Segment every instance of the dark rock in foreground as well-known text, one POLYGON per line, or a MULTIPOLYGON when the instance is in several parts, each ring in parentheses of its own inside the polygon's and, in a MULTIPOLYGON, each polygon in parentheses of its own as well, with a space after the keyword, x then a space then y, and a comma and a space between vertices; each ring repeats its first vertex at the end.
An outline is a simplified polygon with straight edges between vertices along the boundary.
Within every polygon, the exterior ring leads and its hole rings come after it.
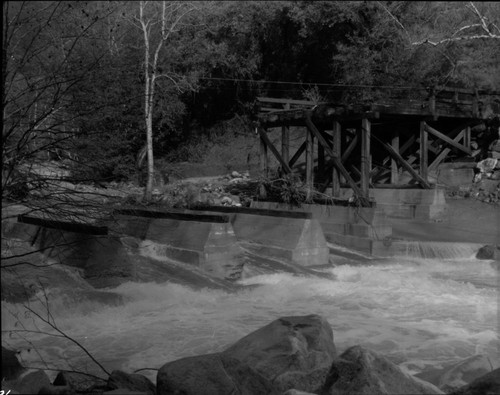
POLYGON ((490 372, 494 368, 499 367, 499 363, 490 360, 487 355, 482 354, 478 354, 463 360, 457 363, 452 364, 441 369, 431 369, 416 375, 419 378, 435 385, 442 390, 448 392, 455 390, 466 385, 490 372))
POLYGON ((413 377, 405 373, 397 366, 385 358, 372 351, 366 349, 360 346, 354 346, 345 351, 342 355, 333 362, 323 388, 318 392, 323 395, 359 395, 392 394, 398 395, 409 394, 443 394, 443 392, 433 385, 422 380, 413 377))
POLYGON ((36 370, 26 374, 15 380, 7 381, 2 381, 2 391, 15 393, 22 394, 37 394, 45 387, 50 386, 50 380, 46 373, 42 370, 36 370))
POLYGON ((500 367, 483 376, 471 382, 471 383, 452 392, 450 395, 496 395, 500 394, 500 367))
POLYGON ((485 245, 479 249, 476 255, 477 260, 478 259, 487 260, 495 260, 500 261, 500 245, 485 245))
POLYGON ((2 346, 2 355, 1 357, 2 361, 1 368, 1 373, 2 379, 9 380, 14 380, 18 378, 26 369, 22 366, 16 356, 16 352, 8 349, 2 346))
POLYGON ((142 375, 138 374, 129 374, 118 370, 114 370, 111 374, 108 380, 108 388, 112 390, 122 389, 142 392, 148 395, 156 395, 156 387, 149 379, 142 375))
POLYGON ((164 365, 158 372, 157 381, 157 395, 173 394, 198 395, 220 395, 239 394, 243 395, 264 394, 278 394, 273 388, 270 382, 248 365, 233 358, 220 354, 210 354, 200 356, 184 358, 164 365))
POLYGON ((224 351, 223 354, 244 362, 271 381, 276 389, 283 391, 293 388, 305 391, 313 391, 320 387, 336 354, 331 327, 325 319, 317 315, 309 315, 309 316, 283 317, 248 335, 237 342, 224 351))
POLYGON ((107 388, 107 384, 105 380, 89 375, 82 373, 60 371, 54 380, 53 385, 57 387, 69 387, 72 391, 82 393, 91 393, 97 389, 101 389, 103 390, 107 388))

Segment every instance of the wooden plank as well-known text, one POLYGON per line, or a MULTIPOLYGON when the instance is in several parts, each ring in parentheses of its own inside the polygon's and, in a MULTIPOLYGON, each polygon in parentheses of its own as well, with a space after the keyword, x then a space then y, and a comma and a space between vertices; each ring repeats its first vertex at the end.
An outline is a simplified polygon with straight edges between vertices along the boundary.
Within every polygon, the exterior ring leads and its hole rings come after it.
POLYGON ((348 183, 353 190, 355 195, 357 196, 363 206, 369 206, 370 204, 368 197, 368 195, 364 195, 362 190, 358 187, 345 168, 338 157, 334 156, 333 150, 329 146, 326 141, 318 130, 312 122, 310 112, 306 113, 305 122, 310 132, 318 138, 318 142, 324 146, 325 150, 331 158, 330 160, 333 164, 345 178, 348 183))
POLYGON ((425 121, 421 121, 420 124, 420 175, 424 180, 428 180, 428 151, 427 147, 428 143, 428 134, 426 129, 426 125, 425 121))
MULTIPOLYGON (((391 158, 391 184, 396 184, 398 183, 399 173, 397 162, 394 158, 391 158)), ((400 131, 396 130, 393 132, 392 143, 391 141, 392 147, 396 152, 399 152, 399 132, 400 131)))
MULTIPOLYGON (((341 150, 341 124, 337 121, 333 121, 332 140, 332 146, 333 156, 339 158, 341 150)), ((338 169, 333 165, 332 174, 332 197, 340 197, 340 178, 338 169)))
POLYGON ((369 190, 370 179, 371 157, 370 151, 371 133, 371 123, 368 119, 364 118, 362 121, 361 136, 361 189, 364 196, 368 196, 369 190))
POLYGON ((303 142, 297 151, 289 162, 289 167, 292 167, 306 149, 306 142, 303 142))
POLYGON ((21 214, 17 218, 17 222, 24 223, 49 228, 58 229, 63 231, 86 234, 93 235, 108 235, 108 226, 98 226, 81 223, 60 221, 56 220, 47 219, 21 214))
MULTIPOLYGON (((444 160, 451 150, 450 148, 445 148, 434 160, 429 166, 428 169, 430 171, 434 171, 440 163, 444 160)), ((465 131, 463 130, 453 139, 457 142, 461 140, 464 136, 465 131)))
POLYGON ((230 217, 226 215, 208 214, 193 212, 182 210, 170 209, 167 211, 160 211, 137 209, 120 209, 112 211, 114 215, 119 215, 136 216, 150 218, 172 219, 182 221, 206 222, 213 223, 226 223, 230 222, 230 217))
POLYGON ((411 166, 411 165, 406 162, 401 155, 397 152, 389 145, 381 141, 379 141, 382 146, 388 151, 390 155, 394 157, 400 164, 403 167, 409 172, 413 179, 414 179, 418 182, 425 188, 429 189, 431 188, 430 184, 419 175, 411 166))
POLYGON ((470 149, 460 144, 459 143, 440 132, 426 124, 425 129, 436 137, 442 140, 452 146, 464 152, 469 155, 473 154, 472 153, 470 149))

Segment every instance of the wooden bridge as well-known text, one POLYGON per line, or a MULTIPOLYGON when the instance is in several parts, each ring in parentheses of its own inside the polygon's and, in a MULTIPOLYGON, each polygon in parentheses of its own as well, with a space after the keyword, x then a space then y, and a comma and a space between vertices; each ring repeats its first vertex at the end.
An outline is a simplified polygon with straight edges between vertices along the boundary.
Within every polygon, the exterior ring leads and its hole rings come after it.
POLYGON ((382 92, 382 90, 345 95, 333 101, 325 102, 259 97, 256 129, 260 139, 260 170, 263 175, 267 175, 269 170, 268 150, 274 155, 284 173, 296 172, 297 161, 305 151, 305 182, 310 188, 324 193, 330 185, 332 198, 339 198, 341 186, 349 187, 364 207, 370 205, 368 188, 433 188, 428 176, 451 154, 468 157, 472 155, 471 143, 474 127, 500 117, 500 92, 495 92, 435 87, 424 90, 382 92), (292 126, 304 128, 302 143, 294 154, 290 153, 290 130, 292 126), (269 129, 281 128, 281 147, 276 147, 268 135, 269 129), (363 93, 369 98, 363 100, 363 93), (316 145, 317 153, 313 152, 316 145))

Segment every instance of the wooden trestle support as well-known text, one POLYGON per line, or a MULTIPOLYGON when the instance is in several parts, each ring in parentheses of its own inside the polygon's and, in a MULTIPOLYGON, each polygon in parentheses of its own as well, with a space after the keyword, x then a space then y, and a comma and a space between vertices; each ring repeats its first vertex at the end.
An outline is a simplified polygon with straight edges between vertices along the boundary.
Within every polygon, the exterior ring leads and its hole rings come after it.
POLYGON ((323 192, 331 185, 331 198, 339 198, 341 185, 350 188, 362 206, 370 206, 369 188, 420 188, 429 189, 433 187, 430 175, 451 154, 471 156, 471 130, 477 125, 492 117, 499 117, 500 113, 496 99, 500 103, 500 93, 487 92, 487 101, 481 100, 480 91, 448 90, 441 87, 439 96, 431 89, 431 95, 424 100, 397 105, 383 104, 357 105, 347 105, 332 103, 314 103, 309 101, 271 98, 257 98, 261 108, 257 116, 257 131, 260 138, 260 169, 262 175, 268 175, 269 166, 268 151, 276 158, 282 171, 287 174, 297 171, 296 164, 305 152, 305 182, 308 187, 323 192), (291 126, 304 128, 303 140, 291 158, 290 131, 291 126), (268 130, 281 127, 281 151, 275 146, 268 135, 268 130), (318 150, 315 156, 314 147, 318 150))

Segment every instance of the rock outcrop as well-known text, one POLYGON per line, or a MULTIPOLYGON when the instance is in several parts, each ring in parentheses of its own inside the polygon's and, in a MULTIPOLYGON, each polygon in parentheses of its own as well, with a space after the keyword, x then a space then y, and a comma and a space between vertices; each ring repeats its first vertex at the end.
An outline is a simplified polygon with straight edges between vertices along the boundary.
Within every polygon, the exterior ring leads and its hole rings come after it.
POLYGON ((307 316, 284 317, 274 321, 262 328, 246 336, 225 350, 222 354, 232 357, 249 365, 273 383, 278 390, 285 391, 292 388, 304 391, 313 391, 319 387, 324 380, 331 364, 336 355, 336 351, 333 341, 333 332, 328 322, 323 318, 317 315, 309 315, 307 316))
POLYGON ((319 393, 323 395, 329 394, 334 395, 362 395, 385 394, 444 394, 438 388, 431 384, 407 374, 394 364, 381 355, 360 346, 355 346, 348 349, 333 362, 327 378, 323 386, 319 393))
POLYGON ((500 394, 500 367, 483 376, 473 381, 467 385, 456 390, 450 393, 450 395, 496 395, 500 394))
POLYGON ((247 364, 222 354, 209 354, 200 356, 185 358, 165 364, 158 372, 157 381, 157 395, 163 395, 172 394, 201 395, 239 394, 243 395, 262 394, 279 394, 273 388, 269 381, 247 364))
POLYGON ((452 364, 441 369, 432 369, 416 375, 417 377, 433 384, 445 392, 449 392, 455 390, 468 384, 474 380, 485 375, 495 368, 499 367, 500 363, 490 360, 487 355, 479 354, 471 357, 467 358, 462 361, 452 364))
POLYGON ((476 255, 477 260, 478 259, 485 260, 495 260, 500 261, 500 245, 485 245, 479 249, 476 255))
POLYGON ((2 346, 2 353, 1 358, 2 362, 1 367, 1 380, 14 380, 18 378, 22 373, 26 371, 26 370, 20 363, 16 356, 16 352, 8 349, 2 346))
POLYGON ((125 390, 135 391, 143 393, 147 395, 156 395, 156 387, 149 379, 142 375, 138 374, 129 374, 118 370, 114 370, 108 378, 107 387, 112 390, 122 390, 121 393, 125 393, 124 389, 125 390))

